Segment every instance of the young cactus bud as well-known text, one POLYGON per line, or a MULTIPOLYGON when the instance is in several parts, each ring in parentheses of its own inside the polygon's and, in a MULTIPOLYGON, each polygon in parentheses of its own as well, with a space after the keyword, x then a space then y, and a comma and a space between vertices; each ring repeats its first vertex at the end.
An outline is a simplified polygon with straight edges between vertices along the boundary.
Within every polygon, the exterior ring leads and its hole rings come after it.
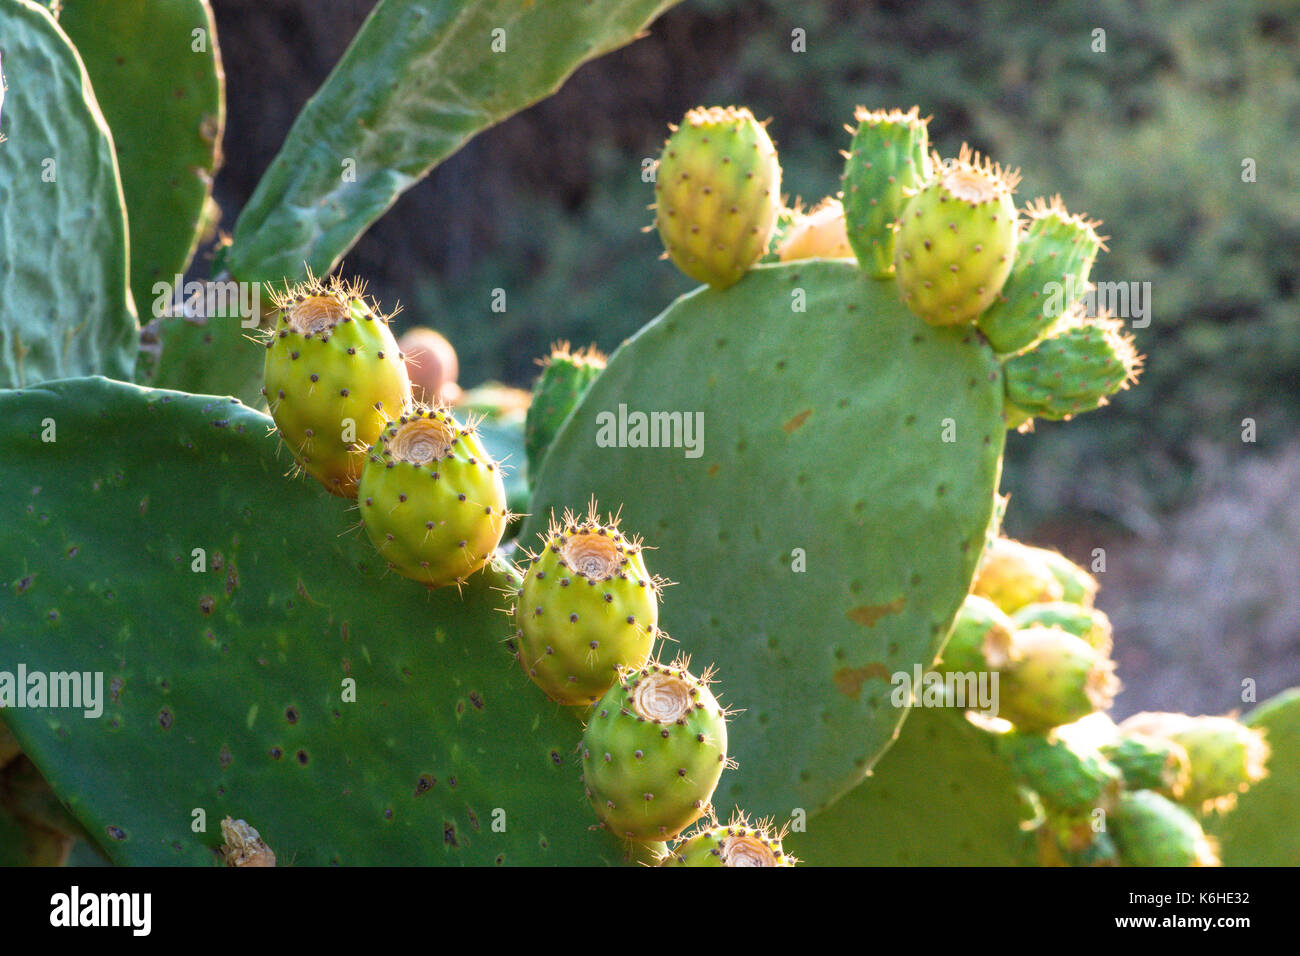
POLYGON ((463 426, 446 410, 411 411, 385 428, 368 453, 359 486, 360 512, 369 539, 391 567, 403 575, 432 587, 458 584, 487 563, 499 543, 509 519, 502 472, 472 426, 463 426))
POLYGON ((996 352, 1003 354, 1017 352, 1037 342, 1061 317, 1077 295, 1084 293, 1091 268, 1105 241, 1096 232, 1098 222, 1068 213, 1058 195, 1049 202, 1039 199, 1025 209, 1026 223, 1022 230, 1011 271, 996 300, 978 317, 977 324, 996 352))
POLYGON ((1029 604, 1011 616, 1016 629, 1024 629, 1035 626, 1055 627, 1082 638, 1102 656, 1110 656, 1113 645, 1111 624, 1107 615, 1102 611, 1063 601, 1029 604))
POLYGON ((929 324, 944 326, 971 322, 995 300, 1006 281, 1014 259, 1019 232, 1017 213, 1012 195, 1020 175, 992 164, 964 145, 957 159, 940 162, 936 156, 936 172, 926 183, 911 191, 900 213, 896 233, 894 262, 900 294, 907 307, 929 324))
POLYGON ((778 249, 778 260, 784 262, 814 258, 853 258, 854 254, 847 240, 844 210, 839 199, 828 197, 806 214, 799 214, 787 231, 778 249))
POLYGON ((377 440, 387 420, 400 414, 412 398, 407 369, 387 321, 363 295, 363 287, 332 278, 325 284, 313 278, 275 297, 279 317, 266 342, 264 394, 279 432, 300 467, 335 495, 355 498, 367 448, 377 440))
POLYGON ((542 459, 564 421, 605 367, 607 358, 593 347, 573 352, 566 341, 553 346, 550 356, 540 362, 544 370, 534 386, 525 421, 525 447, 530 483, 539 472, 542 459))
POLYGON ((990 657, 998 661, 1005 660, 1015 627, 1010 618, 988 599, 975 595, 968 595, 959 610, 951 633, 942 651, 936 669, 942 672, 983 673, 994 669, 990 663, 990 657))
POLYGON ((1187 752, 1189 775, 1180 802, 1193 809, 1206 810, 1215 807, 1227 811, 1234 805, 1236 796, 1266 775, 1270 749, 1261 730, 1249 728, 1230 717, 1143 712, 1129 718, 1120 725, 1122 731, 1141 733, 1174 742, 1187 752))
POLYGON ((526 674, 552 700, 565 705, 587 705, 598 701, 616 682, 621 670, 642 668, 650 657, 657 630, 660 579, 651 576, 645 566, 641 541, 624 537, 615 520, 602 522, 593 503, 584 520, 566 511, 561 522, 552 520, 540 549, 523 570, 523 580, 513 608, 518 658, 526 674))
POLYGON ((650 663, 639 669, 626 672, 597 704, 584 732, 581 748, 586 793, 601 822, 615 834, 636 841, 668 841, 705 814, 723 770, 728 766, 726 714, 709 689, 709 672, 698 678, 687 671, 687 661, 680 659, 669 665, 650 663))
POLYGON ((690 110, 665 144, 656 173, 656 224, 668 256, 689 277, 720 289, 735 284, 766 250, 780 209, 781 172, 774 146, 766 131, 747 108, 702 107, 690 110))
POLYGON ((1127 732, 1100 747, 1102 754, 1118 767, 1123 776, 1126 790, 1153 790, 1176 801, 1181 799, 1190 777, 1190 763, 1186 750, 1176 742, 1136 732, 1127 732))
POLYGON ((1082 639, 1058 629, 1036 627, 1015 632, 1005 660, 991 660, 1000 672, 998 715, 1010 721, 1022 732, 1043 731, 1078 720, 1094 712, 1109 709, 1119 686, 1112 661, 1101 656, 1082 639))
POLYGON ((931 177, 932 171, 929 151, 928 120, 920 118, 917 106, 905 113, 895 109, 870 111, 860 106, 855 112, 856 129, 848 128, 853 135, 842 180, 848 240, 863 270, 880 280, 894 276, 895 227, 908 190, 919 187, 931 177))
POLYGON ((1108 830, 1119 849, 1122 862, 1126 866, 1157 867, 1219 866, 1217 851, 1194 816, 1181 806, 1150 790, 1122 793, 1108 820, 1108 830))
POLYGON ((1085 319, 1076 311, 1064 327, 1029 350, 1012 357, 1004 363, 1007 402, 1025 416, 1061 420, 1104 406, 1110 397, 1136 381, 1141 368, 1141 359, 1119 321, 1108 317, 1085 319))
POLYGON ((738 813, 727 826, 720 826, 712 820, 678 841, 661 861, 659 866, 716 867, 791 867, 800 862, 783 850, 782 843, 785 833, 772 831, 770 821, 761 821, 752 827, 743 813, 738 813))
POLYGON ((1013 539, 998 537, 986 546, 972 586, 972 593, 987 598, 1009 615, 1030 604, 1060 601, 1065 592, 1056 577, 1031 548, 1013 539))
POLYGON ((1019 780, 1038 794, 1044 805, 1050 810, 1071 812, 1109 806, 1120 789, 1121 773, 1112 763, 1095 751, 1076 746, 1053 735, 1012 731, 995 737, 999 753, 1019 780))

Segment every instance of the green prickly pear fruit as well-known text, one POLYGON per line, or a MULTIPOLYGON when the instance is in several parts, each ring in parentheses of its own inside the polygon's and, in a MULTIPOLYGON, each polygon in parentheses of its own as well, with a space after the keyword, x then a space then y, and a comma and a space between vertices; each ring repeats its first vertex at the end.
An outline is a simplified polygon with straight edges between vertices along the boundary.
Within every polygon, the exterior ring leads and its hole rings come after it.
POLYGON ((1142 363, 1130 336, 1123 332, 1122 323, 1110 317, 1085 318, 1077 309, 1055 333, 1032 348, 1008 359, 1004 364, 1007 402, 1022 415, 1057 420, 1066 420, 1077 414, 1101 407, 1115 394, 1137 380, 1142 363))
POLYGON ((1213 807, 1226 811, 1234 805, 1236 796, 1266 775, 1270 749, 1262 730, 1248 727, 1230 717, 1143 712, 1132 716, 1119 725, 1122 731, 1140 733, 1177 743, 1186 751, 1189 768, 1188 778, 1180 802, 1194 809, 1206 810, 1213 807))
POLYGON ((779 261, 785 262, 813 258, 853 258, 854 254, 847 237, 844 210, 839 199, 828 197, 808 212, 800 214, 786 231, 777 253, 779 261))
POLYGON ((1136 732, 1127 732, 1100 747, 1102 754, 1118 767, 1128 790, 1153 790, 1175 800, 1181 800, 1190 776, 1190 763, 1186 750, 1174 741, 1136 732))
POLYGON ((751 826, 744 814, 739 814, 726 826, 719 826, 713 820, 678 841, 661 861, 659 866, 712 867, 789 867, 800 862, 782 849, 783 832, 773 832, 770 821, 759 821, 756 826, 751 826))
POLYGON ((999 670, 998 716, 1010 721, 1021 731, 1043 731, 1078 720, 1094 712, 1109 709, 1120 684, 1114 674, 1114 662, 1101 656, 1081 638, 1055 628, 1034 627, 1014 632, 1006 658, 989 661, 999 670))
POLYGON ((720 289, 735 284, 766 250, 780 209, 781 172, 773 142, 747 108, 702 107, 690 110, 665 144, 656 173, 656 223, 668 257, 689 277, 720 289))
POLYGON ((1017 352, 1034 344, 1059 321, 1077 296, 1085 291, 1089 273, 1099 251, 1104 248, 1104 240, 1095 232, 1099 222, 1069 213, 1057 195, 1049 202, 1040 198, 1025 208, 1025 219, 1011 271, 997 298, 977 319, 977 325, 997 353, 1004 354, 1017 352))
POLYGON ((1125 866, 1158 867, 1220 866, 1216 849, 1194 816, 1184 808, 1150 789, 1122 793, 1108 820, 1108 830, 1119 849, 1122 862, 1125 866))
POLYGON ((932 325, 953 325, 971 322, 998 297, 1013 264, 1019 232, 1017 213, 1012 195, 1020 175, 992 164, 964 145, 957 160, 937 161, 934 176, 909 193, 899 216, 895 239, 894 265, 902 301, 917 315, 932 325))
POLYGON ((561 425, 605 367, 607 358, 593 347, 572 352, 567 341, 554 344, 550 355, 542 361, 543 371, 535 385, 525 421, 525 447, 530 481, 539 471, 542 458, 561 425))
POLYGON ((539 551, 531 556, 512 610, 516 627, 517 656, 526 674, 554 701, 568 705, 588 705, 599 701, 617 681, 620 671, 642 669, 650 657, 657 629, 659 591, 663 582, 646 571, 640 539, 628 538, 618 529, 616 518, 602 523, 594 504, 583 520, 566 511, 561 522, 552 520, 539 551))
POLYGON ((459 583, 486 564, 499 544, 509 519, 501 468, 486 450, 474 428, 462 426, 447 410, 412 411, 387 425, 367 455, 359 486, 360 513, 368 537, 390 566, 404 576, 433 587, 459 583))
POLYGON ((404 357, 416 400, 423 403, 440 406, 450 405, 460 397, 458 357, 453 346, 443 335, 428 327, 415 327, 405 332, 397 342, 404 357))
POLYGON ((1011 616, 1027 605, 1061 601, 1064 594, 1064 588, 1037 554, 1025 544, 1000 536, 986 546, 972 585, 972 593, 987 598, 1011 616))
POLYGON ((987 672, 993 669, 989 662, 990 654, 997 660, 1003 660, 1008 652, 1015 626, 1010 618, 990 601, 977 595, 968 595, 959 610, 951 633, 941 653, 938 669, 946 672, 975 673, 987 672))
POLYGON ((1031 553, 1039 559, 1057 579, 1062 586, 1063 592, 1061 600, 1085 607, 1092 607, 1098 590, 1098 584, 1095 578, 1084 569, 1053 549, 1025 545, 1031 553))
POLYGON ((728 763, 726 713, 709 689, 709 671, 697 678, 687 671, 687 662, 680 658, 669 665, 652 662, 639 669, 624 672, 596 706, 584 732, 581 748, 586 793, 602 824, 619 836, 638 841, 670 840, 705 813, 722 772, 728 763))
POLYGON ((1097 609, 1063 601, 1025 605, 1011 616, 1016 628, 1021 629, 1037 626, 1058 628, 1082 638, 1101 655, 1109 657, 1113 645, 1111 624, 1107 615, 1097 609))
POLYGON ((266 342, 264 395, 279 432, 299 466, 333 494, 354 499, 367 448, 377 440, 387 421, 401 413, 411 399, 411 387, 403 359, 387 320, 363 295, 363 287, 331 277, 327 284, 313 278, 273 298, 280 314, 266 342))
POLYGON ((1054 735, 1011 731, 995 738, 999 752, 1022 783, 1037 793, 1045 806, 1050 810, 1073 812, 1108 806, 1118 793, 1122 778, 1119 770, 1098 752, 1076 746, 1054 735))
POLYGON ((894 276, 895 228, 908 191, 924 184, 932 175, 928 135, 928 118, 922 119, 916 106, 906 113, 896 109, 871 111, 860 106, 855 112, 856 128, 848 127, 853 136, 842 181, 849 242, 862 268, 879 280, 894 276))

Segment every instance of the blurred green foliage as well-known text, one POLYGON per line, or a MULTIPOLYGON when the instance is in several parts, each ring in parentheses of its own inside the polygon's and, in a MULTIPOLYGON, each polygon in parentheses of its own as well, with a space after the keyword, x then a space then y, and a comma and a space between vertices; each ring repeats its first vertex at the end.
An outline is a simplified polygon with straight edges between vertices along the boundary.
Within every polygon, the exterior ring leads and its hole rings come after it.
POLYGON ((1177 503, 1190 490, 1201 443, 1240 445, 1243 418, 1256 421, 1260 449, 1279 444, 1300 425, 1300 320, 1296 284, 1300 263, 1300 154, 1291 146, 1300 124, 1300 10, 1287 0, 1161 0, 1046 3, 1034 0, 861 3, 854 0, 693 0, 664 17, 643 44, 691 35, 706 42, 663 52, 668 64, 717 57, 707 81, 665 95, 660 116, 639 108, 601 128, 587 161, 589 187, 579 203, 526 184, 505 205, 513 214, 497 226, 494 246, 468 272, 425 280, 411 311, 449 335, 461 354, 465 382, 491 377, 527 386, 536 372, 531 360, 558 337, 611 350, 692 284, 662 260, 656 236, 639 230, 652 221, 652 188, 641 177, 642 159, 655 155, 669 124, 696 103, 743 103, 772 120, 789 194, 811 202, 837 189, 853 106, 921 106, 940 152, 954 153, 963 141, 1024 172, 1020 199, 1059 192, 1070 209, 1102 219, 1110 248, 1093 271, 1095 281, 1151 282, 1151 324, 1134 332, 1148 365, 1143 383, 1103 410, 1066 425, 1041 424, 1032 438, 1011 437, 1005 486, 1017 500, 1014 523, 1021 529, 1052 517, 1090 512, 1139 531, 1145 515, 1177 503), (505 290, 505 312, 492 312, 493 289, 505 290), (807 52, 794 52, 802 30, 807 52), (1243 181, 1251 160, 1256 182, 1243 181))

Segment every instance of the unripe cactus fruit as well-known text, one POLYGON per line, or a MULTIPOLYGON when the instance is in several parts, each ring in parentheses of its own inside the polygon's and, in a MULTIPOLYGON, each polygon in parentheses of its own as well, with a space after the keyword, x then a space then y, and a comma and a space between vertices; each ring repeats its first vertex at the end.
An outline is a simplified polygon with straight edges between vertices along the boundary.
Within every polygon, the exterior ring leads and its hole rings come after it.
POLYGON ((1119 321, 1109 317, 1085 318, 1077 310, 1058 331, 1029 350, 1012 357, 1004 363, 1007 402, 1025 416, 1061 420, 1104 406, 1111 396, 1136 381, 1143 361, 1119 321))
POLYGON ((615 834, 635 841, 670 840, 705 813, 727 761, 727 715, 707 686, 710 674, 697 678, 686 669, 686 662, 680 659, 669 665, 650 663, 638 670, 626 672, 597 704, 584 731, 581 747, 586 793, 600 821, 615 834))
POLYGON ((1109 656, 1113 647, 1112 628, 1108 615, 1097 609, 1063 601, 1028 604, 1011 616, 1016 628, 1021 629, 1037 626, 1058 628, 1082 638, 1101 655, 1109 656))
POLYGON ((957 160, 940 161, 937 156, 935 174, 926 182, 910 192, 899 215, 895 241, 894 265, 902 301, 917 315, 932 325, 952 325, 971 322, 996 299, 1012 268, 1019 231, 1017 213, 1012 195, 1019 178, 1018 173, 1007 171, 963 147, 957 160))
POLYGON ((895 227, 908 190, 922 186, 932 175, 928 135, 928 118, 920 118, 917 106, 905 113, 896 109, 870 111, 860 106, 855 112, 856 128, 848 128, 853 133, 842 182, 849 241, 862 269, 881 280, 894 276, 895 227))
POLYGON ((444 336, 432 329, 424 327, 415 327, 404 333, 398 343, 405 359, 415 398, 419 402, 434 405, 448 405, 459 399, 460 389, 457 383, 459 373, 458 358, 453 346, 444 336))
POLYGON ((1127 866, 1149 867, 1219 866, 1216 849, 1193 815, 1164 796, 1149 790, 1122 793, 1108 820, 1108 830, 1119 849, 1123 864, 1127 866))
POLYGON ((1074 298, 1083 294, 1094 261, 1105 242, 1096 232, 1097 222, 1068 212, 1057 195, 1049 202, 1040 198, 1025 208, 1025 219, 1011 271, 996 300, 978 317, 977 324, 996 352, 1003 354, 1017 352, 1035 343, 1065 315, 1074 298))
POLYGON ((413 411, 388 424, 367 455, 359 486, 360 512, 368 537, 390 566, 408 578, 436 587, 460 582, 487 563, 501 539, 509 518, 501 469, 486 450, 473 428, 463 426, 445 410, 413 411))
POLYGON ((649 659, 657 631, 659 581, 646 570, 640 540, 627 538, 618 528, 616 520, 601 522, 594 505, 583 520, 566 511, 560 522, 553 519, 538 552, 530 556, 513 608, 518 658, 526 674, 552 700, 565 705, 586 705, 598 701, 617 681, 620 670, 639 670, 649 659))
POLYGON ((827 197, 809 212, 797 214, 795 221, 786 232, 783 240, 778 249, 778 259, 784 262, 814 258, 853 258, 854 254, 847 238, 844 209, 838 199, 827 197))
POLYGON ((274 298, 280 314, 266 341, 264 394, 279 432, 299 466, 335 495, 354 498, 367 447, 377 440, 387 420, 400 414, 411 399, 411 386, 399 348, 385 318, 363 296, 363 288, 331 277, 327 284, 313 278, 274 298))
POLYGON ((1076 746, 1053 735, 1012 731, 995 737, 999 752, 1019 779, 1037 793, 1045 806, 1056 811, 1079 811, 1099 807, 1107 807, 1118 793, 1122 779, 1119 769, 1100 754, 1087 748, 1076 746))
POLYGON ((1088 608, 1092 607, 1098 588, 1097 580, 1084 569, 1053 549, 1025 545, 1032 555, 1038 558, 1048 569, 1061 585, 1063 592, 1061 600, 1088 608))
POLYGON ((1059 629, 1035 627, 1015 632, 1006 659, 989 661, 999 670, 998 715, 1010 721, 1021 731, 1042 731, 1078 720, 1093 712, 1109 709, 1120 684, 1114 674, 1114 662, 1100 655, 1082 639, 1059 629))
POLYGON ((656 223, 668 257, 689 277, 719 288, 735 284, 766 250, 780 209, 781 172, 773 142, 747 108, 702 107, 690 110, 665 144, 656 173, 656 223))
POLYGON ((959 610, 952 631, 940 656, 940 662, 936 669, 946 672, 975 673, 987 672, 993 669, 989 662, 990 656, 999 661, 1006 659, 1015 627, 1013 621, 990 601, 977 595, 969 595, 959 610))
POLYGON ((972 593, 990 600, 1008 614, 1014 614, 1027 605, 1059 601, 1063 599, 1064 589, 1056 577, 1032 549, 1013 539, 998 537, 988 544, 981 558, 972 586, 972 593))
POLYGON ((1227 716, 1194 716, 1172 713, 1144 712, 1132 716, 1119 725, 1122 731, 1140 733, 1175 742, 1184 749, 1188 757, 1189 775, 1180 802, 1194 809, 1208 809, 1211 805, 1230 810, 1237 795, 1265 776, 1270 749, 1261 730, 1248 727, 1227 716))
POLYGON ((784 851, 782 844, 783 833, 773 832, 769 823, 761 820, 757 826, 751 826, 742 814, 723 827, 711 821, 690 834, 685 835, 669 851, 659 866, 716 867, 789 867, 795 865, 799 861, 784 851))
POLYGON ((544 370, 534 386, 525 421, 525 447, 530 481, 539 470, 543 456, 564 421, 605 367, 607 358, 594 347, 572 351, 566 341, 554 345, 549 356, 541 362, 544 370))
POLYGON ((1175 800, 1181 799, 1190 775, 1190 763, 1186 750, 1176 742, 1130 730, 1100 747, 1101 752, 1122 772, 1126 789, 1134 790, 1153 790, 1175 800))

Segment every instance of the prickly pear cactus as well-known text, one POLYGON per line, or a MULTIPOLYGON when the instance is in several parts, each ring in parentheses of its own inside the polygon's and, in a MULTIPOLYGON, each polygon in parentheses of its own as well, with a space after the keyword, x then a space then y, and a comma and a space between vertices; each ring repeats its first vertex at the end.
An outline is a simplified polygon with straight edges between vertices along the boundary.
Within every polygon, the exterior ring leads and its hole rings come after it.
POLYGON ((1108 820, 1108 830, 1118 848, 1125 865, 1141 867, 1183 867, 1220 865, 1216 847, 1206 835, 1195 817, 1187 809, 1152 791, 1123 792, 1108 820))
POLYGON ((694 867, 789 867, 800 862, 784 851, 782 843, 784 832, 774 832, 770 825, 762 821, 752 826, 743 814, 738 814, 724 827, 712 821, 687 834, 672 846, 660 865, 694 867))
POLYGON ((869 110, 859 107, 855 115, 857 123, 849 150, 843 180, 843 187, 848 240, 863 269, 879 280, 894 277, 895 227, 908 192, 923 185, 932 175, 927 119, 921 119, 917 106, 905 113, 898 110, 869 110))
POLYGON ((128 213, 131 253, 131 288, 141 314, 160 298, 155 283, 173 284, 176 275, 185 272, 202 230, 220 154, 225 119, 224 78, 211 9, 206 0, 60 0, 59 21, 83 59, 112 132, 128 213))
POLYGON ((573 351, 566 341, 553 346, 551 353, 543 362, 543 371, 534 387, 525 422, 525 446, 530 480, 540 469, 542 459, 562 423, 606 365, 608 358, 593 348, 573 351))
POLYGON ((891 674, 931 664, 967 591, 991 516, 1004 433, 998 363, 973 330, 934 328, 912 316, 889 284, 866 282, 852 263, 822 260, 759 266, 727 291, 703 289, 684 297, 620 348, 562 427, 543 464, 521 540, 535 540, 550 510, 581 509, 591 499, 623 502, 622 521, 655 543, 655 572, 685 585, 662 605, 660 626, 681 638, 695 661, 718 666, 737 714, 732 735, 739 767, 724 777, 715 801, 724 818, 735 807, 787 819, 796 806, 813 813, 856 785, 890 743, 905 711, 891 703, 891 674), (744 402, 728 383, 744 382, 744 402))
POLYGON ((1008 403, 1015 413, 1024 416, 1059 420, 1103 406, 1113 394, 1135 382, 1141 365, 1130 336, 1124 332, 1121 321, 1106 317, 1087 319, 1076 314, 1067 317, 1061 329, 1031 349, 1009 359, 1005 365, 1008 403))
POLYGON ((47 10, 30 0, 6 0, 0 4, 0 35, 4 44, 4 76, 7 83, 0 150, 0 260, 0 388, 28 385, 59 377, 100 373, 120 378, 131 378, 137 353, 138 323, 128 283, 128 250, 125 205, 111 136, 79 55, 47 10))
POLYGON ((1015 632, 1004 659, 994 663, 1001 676, 999 715, 1026 731, 1043 731, 1076 721, 1096 711, 1108 709, 1119 689, 1119 681, 1114 675, 1114 662, 1100 654, 1083 639, 1060 629, 1036 626, 1015 632))
POLYGON ((0 507, 0 662, 24 661, 29 671, 102 673, 102 717, 86 718, 77 710, 7 709, 4 720, 65 805, 116 863, 218 865, 219 821, 228 815, 255 828, 283 865, 365 864, 584 864, 623 861, 618 840, 594 830, 574 757, 582 729, 575 715, 540 702, 504 646, 499 589, 515 584, 507 569, 487 569, 462 587, 429 592, 389 572, 338 500, 285 480, 269 418, 224 398, 160 391, 91 377, 0 394, 0 477, 12 492, 0 507), (57 423, 56 441, 40 440, 45 419, 57 423))

